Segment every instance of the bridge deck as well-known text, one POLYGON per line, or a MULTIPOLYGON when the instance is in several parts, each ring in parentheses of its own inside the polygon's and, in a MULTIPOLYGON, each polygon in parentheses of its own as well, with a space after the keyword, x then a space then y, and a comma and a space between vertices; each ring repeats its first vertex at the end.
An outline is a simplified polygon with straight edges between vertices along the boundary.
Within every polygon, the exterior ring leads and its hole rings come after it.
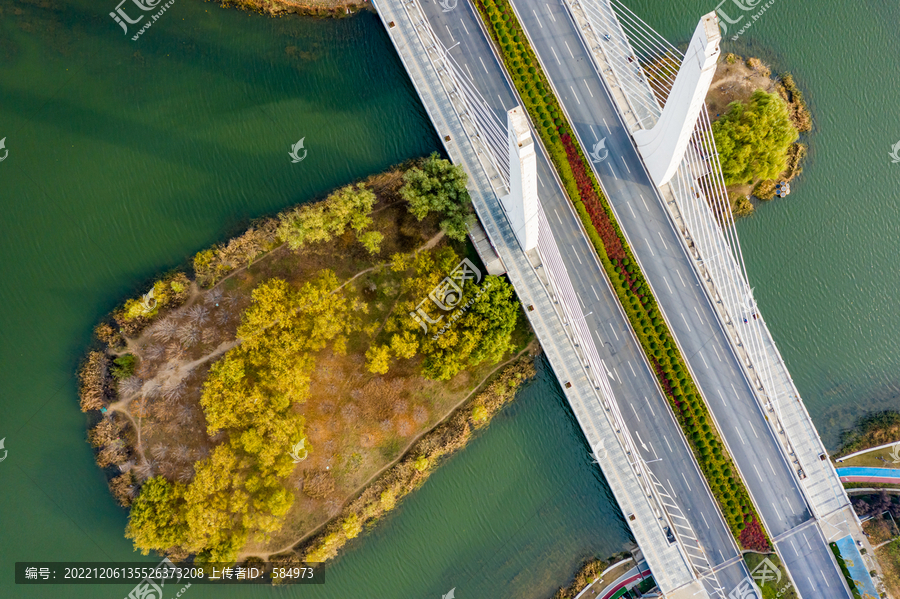
MULTIPOLYGON (((590 445, 600 457, 599 462, 606 478, 655 576, 662 589, 673 591, 680 588, 697 590, 693 575, 677 544, 669 544, 635 473, 583 367, 582 359, 571 343, 557 307, 553 303, 544 282, 519 247, 492 186, 490 166, 478 154, 477 143, 470 139, 451 98, 445 93, 439 73, 435 70, 410 18, 401 0, 375 0, 376 7, 399 54, 452 160, 465 168, 470 178, 469 187, 477 213, 496 250, 500 255, 522 303, 535 309, 526 312, 554 370, 564 387, 565 394, 590 445)), ((491 69, 489 77, 502 81, 503 75, 489 51, 478 56, 471 56, 473 68, 491 69)), ((561 247, 565 258, 573 262, 592 261, 593 250, 582 240, 578 250, 561 247)), ((542 185, 557 186, 554 177, 542 155, 539 170, 542 185)), ((478 24, 473 13, 468 12, 461 28, 476 36, 478 24)), ((499 98, 501 111, 510 108, 517 102, 499 98)), ((714 512, 708 512, 711 527, 721 526, 714 512)), ((546 206, 552 221, 562 217, 546 206)), ((416 18, 420 9, 414 4, 409 10, 416 18)), ((693 479, 697 487, 704 488, 702 479, 693 479)), ((611 295, 609 288, 600 288, 600 294, 611 295)), ((697 472, 690 472, 688 459, 687 476, 697 476, 697 472)), ((575 222, 572 214, 568 212, 562 216, 575 222)), ((471 7, 461 5, 460 9, 471 11, 471 7)), ((627 335, 625 328, 620 328, 623 338, 627 335)), ((600 324, 614 326, 611 321, 600 324)))

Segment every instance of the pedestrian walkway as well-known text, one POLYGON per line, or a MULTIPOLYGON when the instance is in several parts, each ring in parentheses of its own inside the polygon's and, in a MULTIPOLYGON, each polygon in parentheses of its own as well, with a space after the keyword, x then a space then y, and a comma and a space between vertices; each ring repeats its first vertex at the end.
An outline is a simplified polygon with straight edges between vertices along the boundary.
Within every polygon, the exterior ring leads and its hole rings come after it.
POLYGON ((845 467, 836 469, 842 483, 855 483, 859 482, 874 483, 887 483, 900 484, 900 469, 894 469, 870 467, 845 467))

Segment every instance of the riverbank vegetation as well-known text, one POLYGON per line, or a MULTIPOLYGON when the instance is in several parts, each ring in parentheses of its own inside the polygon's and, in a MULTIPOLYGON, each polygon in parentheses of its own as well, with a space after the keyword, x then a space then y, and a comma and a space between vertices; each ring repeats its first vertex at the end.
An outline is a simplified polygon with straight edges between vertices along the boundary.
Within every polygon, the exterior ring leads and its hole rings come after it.
MULTIPOLYGON (((883 411, 863 417, 859 420, 854 428, 842 432, 840 440, 840 448, 831 456, 835 459, 870 448, 895 442, 900 442, 900 413, 893 411, 883 411)), ((886 454, 891 450, 886 450, 886 454)))
POLYGON ((798 141, 799 135, 811 131, 812 121, 806 103, 791 74, 773 76, 770 68, 756 58, 744 59, 730 52, 720 60, 706 100, 709 111, 714 116, 713 131, 723 170, 723 174, 735 216, 744 216, 753 213, 754 205, 750 197, 766 201, 775 198, 777 183, 790 182, 803 170, 801 164, 807 153, 806 145, 798 141))
POLYGON ((569 585, 561 588, 553 595, 552 599, 574 599, 588 586, 600 580, 601 575, 610 565, 628 559, 624 563, 607 573, 607 579, 610 583, 635 566, 634 562, 627 553, 620 553, 606 560, 598 558, 592 558, 585 561, 578 569, 569 585))
MULTIPOLYGON (((451 203, 440 197, 445 187, 421 187, 421 173, 439 173, 465 191, 465 174, 435 155, 336 191, 322 201, 296 207, 257 222, 238 237, 195 255, 193 281, 182 273, 167 274, 138 297, 127 301, 96 329, 99 347, 88 354, 79 372, 81 407, 98 418, 88 436, 118 502, 131 508, 127 534, 139 551, 226 562, 243 553, 266 554, 292 544, 340 513, 365 484, 476 389, 500 360, 520 353, 532 337, 507 279, 483 274, 471 244, 444 234, 447 219, 464 224, 469 204, 458 193, 451 203), (438 308, 428 294, 451 276, 465 257, 468 276, 453 280, 459 295, 438 308), (450 326, 424 334, 410 314, 424 301, 429 315, 450 326), (377 369, 366 369, 369 348, 387 348, 396 354, 377 369), (429 205, 428 213, 416 212, 407 197, 429 205), (473 343, 459 341, 469 334, 478 336, 473 343)), ((413 464, 420 475, 455 445, 432 440, 429 448, 419 448, 413 464)), ((495 399, 482 395, 465 427, 481 426, 494 412, 495 399)), ((529 377, 526 366, 519 366, 517 382, 529 377)), ((407 483, 393 490, 395 499, 409 490, 407 483)), ((513 393, 493 392, 507 402, 513 393)))
POLYGON ((890 597, 900 597, 900 540, 895 540, 875 550, 876 557, 882 569, 882 574, 881 578, 890 597))
POLYGON ((222 7, 232 7, 271 16, 278 16, 289 14, 323 17, 342 17, 351 15, 370 6, 367 0, 217 0, 222 7))
POLYGON ((507 0, 477 0, 476 5, 553 165, 595 248, 596 252, 669 401, 726 520, 735 537, 744 548, 764 551, 769 548, 769 542, 747 491, 713 423, 708 410, 690 376, 686 366, 609 205, 580 148, 521 26, 507 0))

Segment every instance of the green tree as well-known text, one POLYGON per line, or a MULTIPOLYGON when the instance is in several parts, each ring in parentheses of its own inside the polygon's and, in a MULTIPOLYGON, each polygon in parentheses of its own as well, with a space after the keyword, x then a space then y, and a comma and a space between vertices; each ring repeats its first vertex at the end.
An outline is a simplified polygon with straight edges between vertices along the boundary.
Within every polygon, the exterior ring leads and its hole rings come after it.
POLYGON ((782 98, 776 94, 769 94, 762 90, 757 90, 746 104, 739 102, 730 103, 727 113, 713 123, 712 127, 726 185, 749 183, 756 179, 774 179, 787 167, 787 150, 799 135, 791 122, 788 107, 782 98))
POLYGON ((469 194, 466 188, 467 176, 464 170, 434 153, 423 164, 421 169, 416 167, 409 169, 404 175, 404 185, 400 191, 401 196, 409 203, 409 211, 420 221, 433 212, 444 215, 440 225, 445 234, 452 239, 461 240, 465 239, 467 233, 466 220, 471 202, 469 194))
POLYGON ((147 480, 131 507, 126 533, 126 537, 133 540, 135 549, 140 550, 143 555, 147 555, 151 549, 159 551, 172 547, 183 545, 187 539, 187 528, 183 513, 185 486, 178 483, 172 483, 159 475, 147 480))
POLYGON ((370 234, 364 237, 364 231, 373 223, 370 214, 376 200, 375 194, 363 184, 354 185, 349 185, 334 192, 323 202, 297 207, 279 215, 278 237, 285 241, 291 249, 295 250, 309 243, 326 241, 343 234, 348 226, 356 233, 358 239, 366 244, 367 249, 378 246, 380 239, 370 234))

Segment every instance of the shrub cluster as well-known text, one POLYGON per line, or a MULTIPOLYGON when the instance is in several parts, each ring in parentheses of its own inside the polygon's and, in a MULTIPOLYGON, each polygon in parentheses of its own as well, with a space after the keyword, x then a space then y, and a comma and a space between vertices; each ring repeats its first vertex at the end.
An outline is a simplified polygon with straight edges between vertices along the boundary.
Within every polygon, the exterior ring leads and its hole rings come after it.
POLYGON ((113 312, 113 317, 119 327, 122 334, 132 336, 138 333, 155 319, 163 308, 172 309, 179 307, 186 301, 189 295, 190 282, 185 274, 181 272, 175 272, 155 282, 148 292, 140 297, 127 300, 123 306, 113 312))
POLYGON ((599 186, 546 79, 507 0, 477 0, 476 4, 512 79, 577 212, 595 248, 614 289, 672 407, 727 522, 734 536, 747 548, 768 547, 768 541, 745 487, 716 431, 707 408, 689 375, 687 369, 646 282, 620 229, 610 206, 599 186))

